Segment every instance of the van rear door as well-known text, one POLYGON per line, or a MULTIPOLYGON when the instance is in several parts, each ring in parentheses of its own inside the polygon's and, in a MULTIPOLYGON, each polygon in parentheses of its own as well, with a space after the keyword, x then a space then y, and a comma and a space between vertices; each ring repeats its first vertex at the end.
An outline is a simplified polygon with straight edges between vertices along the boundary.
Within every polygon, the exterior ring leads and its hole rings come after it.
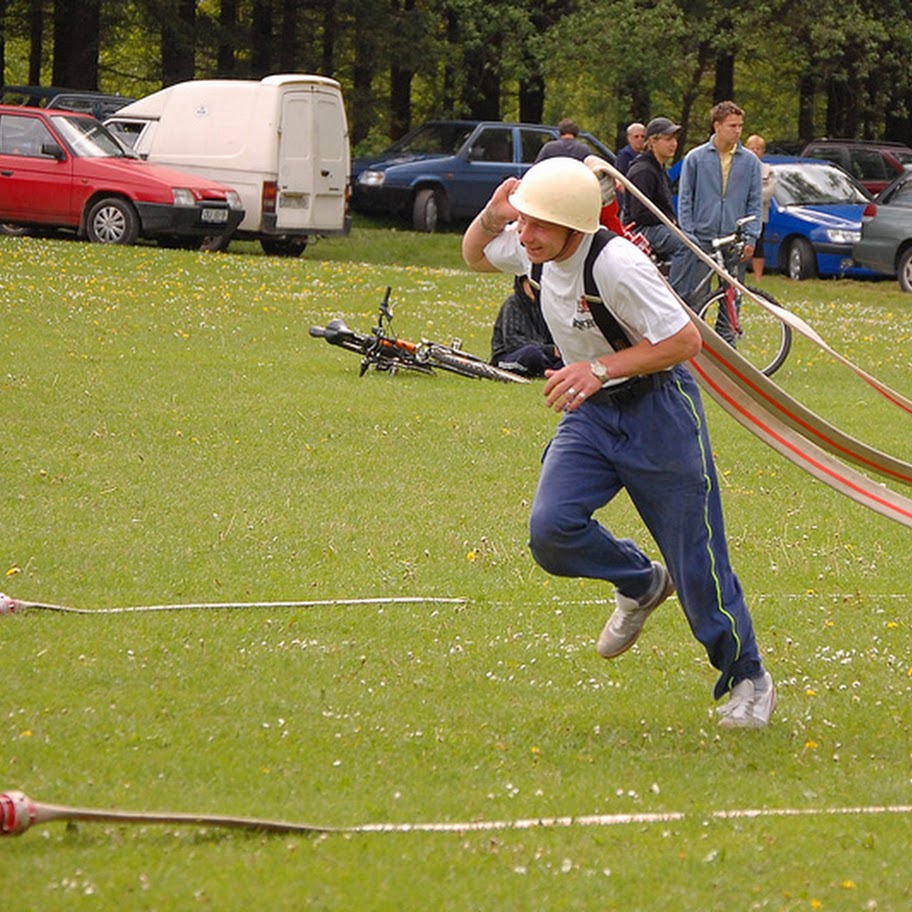
POLYGON ((283 96, 278 168, 277 231, 342 231, 345 225, 346 213, 346 189, 350 159, 347 124, 340 94, 317 87, 286 92, 283 96))

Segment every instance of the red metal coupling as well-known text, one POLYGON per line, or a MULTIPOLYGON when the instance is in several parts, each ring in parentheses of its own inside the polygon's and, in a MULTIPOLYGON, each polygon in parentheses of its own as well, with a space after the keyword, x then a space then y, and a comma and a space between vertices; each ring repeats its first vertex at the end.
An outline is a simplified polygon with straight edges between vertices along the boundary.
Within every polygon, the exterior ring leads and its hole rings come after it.
POLYGON ((11 791, 0 794, 0 835, 18 835, 30 828, 35 821, 37 812, 33 803, 22 791, 11 791))

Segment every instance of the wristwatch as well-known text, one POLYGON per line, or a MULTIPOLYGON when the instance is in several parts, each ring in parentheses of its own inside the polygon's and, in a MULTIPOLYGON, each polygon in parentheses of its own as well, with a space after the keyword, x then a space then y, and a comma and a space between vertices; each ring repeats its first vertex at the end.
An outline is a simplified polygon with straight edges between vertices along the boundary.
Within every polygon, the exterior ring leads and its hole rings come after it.
POLYGON ((593 375, 604 385, 610 378, 609 370, 600 360, 596 359, 590 362, 590 369, 593 375))

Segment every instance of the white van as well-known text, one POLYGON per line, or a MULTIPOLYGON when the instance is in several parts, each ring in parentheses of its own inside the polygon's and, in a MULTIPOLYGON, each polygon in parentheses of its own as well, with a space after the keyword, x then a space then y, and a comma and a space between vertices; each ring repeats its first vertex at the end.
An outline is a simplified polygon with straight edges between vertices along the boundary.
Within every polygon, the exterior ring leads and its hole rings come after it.
POLYGON ((105 121, 107 127, 142 158, 210 178, 238 190, 246 214, 232 237, 258 239, 267 254, 299 256, 311 235, 349 234, 351 221, 348 213, 350 158, 348 127, 339 82, 313 74, 270 75, 259 81, 220 79, 178 83, 125 106, 105 121))

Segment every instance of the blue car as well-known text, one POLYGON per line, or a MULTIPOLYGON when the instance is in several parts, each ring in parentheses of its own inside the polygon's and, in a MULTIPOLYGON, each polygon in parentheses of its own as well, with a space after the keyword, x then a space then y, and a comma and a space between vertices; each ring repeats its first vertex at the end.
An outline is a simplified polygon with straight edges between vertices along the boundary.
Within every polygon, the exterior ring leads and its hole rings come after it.
POLYGON ((772 166, 775 177, 775 187, 764 237, 764 251, 767 264, 796 280, 820 276, 835 277, 871 275, 870 271, 858 265, 853 258, 853 246, 861 237, 862 216, 873 198, 858 182, 839 167, 825 161, 769 156, 763 160, 772 166))
MULTIPOLYGON (((533 163, 543 144, 559 136, 557 126, 489 121, 429 121, 406 135, 380 154, 354 159, 352 166, 352 209, 363 213, 408 218, 416 231, 433 232, 439 223, 472 218, 482 209, 497 186, 509 176, 521 177, 533 163)), ((615 155, 589 133, 580 133, 579 139, 589 146, 594 153, 614 164, 615 155)))

